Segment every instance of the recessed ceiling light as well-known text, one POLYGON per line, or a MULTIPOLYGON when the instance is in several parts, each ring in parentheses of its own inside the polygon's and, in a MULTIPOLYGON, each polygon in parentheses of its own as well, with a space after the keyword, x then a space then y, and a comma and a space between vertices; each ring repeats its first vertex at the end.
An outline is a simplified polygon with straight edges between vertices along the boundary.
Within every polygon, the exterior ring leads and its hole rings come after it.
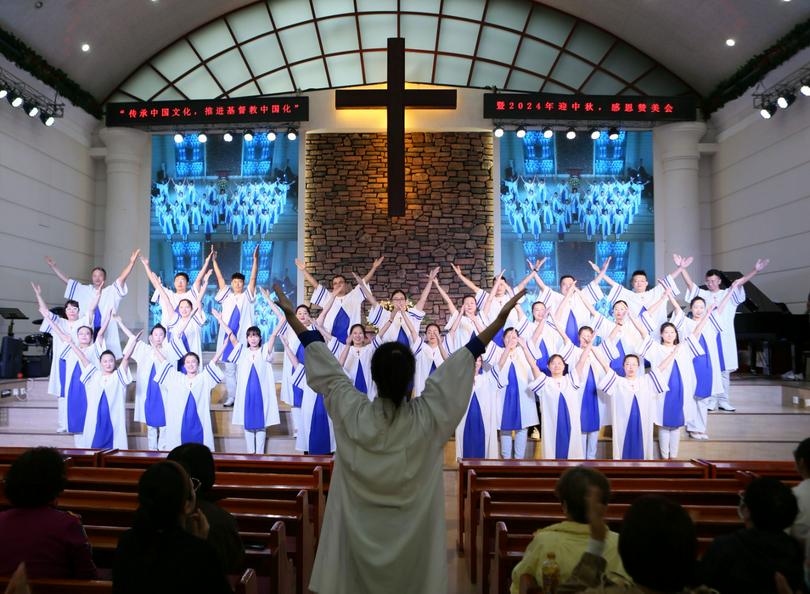
POLYGON ((87 43, 83 43, 81 46, 81 50, 86 53, 90 51, 90 45, 87 43))
POLYGON ((736 42, 735 39, 731 38, 728 38, 725 42, 728 47, 732 47, 735 46, 736 42))

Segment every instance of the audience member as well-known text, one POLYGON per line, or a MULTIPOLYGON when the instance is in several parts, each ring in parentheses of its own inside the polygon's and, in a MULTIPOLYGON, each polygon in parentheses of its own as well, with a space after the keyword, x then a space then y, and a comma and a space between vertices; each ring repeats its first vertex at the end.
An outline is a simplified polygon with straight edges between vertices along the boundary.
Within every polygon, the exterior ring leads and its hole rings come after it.
POLYGON ((96 568, 92 560, 90 546, 79 518, 71 513, 58 510, 54 507, 56 499, 63 490, 66 482, 66 472, 63 458, 57 450, 49 448, 35 448, 24 453, 12 463, 5 480, 5 494, 13 507, 0 513, 0 575, 11 575, 21 562, 25 562, 29 578, 92 579, 96 577, 96 568))
MULTIPOLYGON (((560 478, 555 489, 556 494, 566 515, 566 520, 543 528, 536 532, 522 559, 512 572, 511 594, 518 594, 522 574, 531 574, 539 584, 542 580, 542 567, 547 558, 548 553, 553 552, 560 567, 560 581, 567 581, 586 548, 589 538, 587 499, 590 487, 595 487, 599 489, 602 504, 607 505, 610 494, 609 480, 599 471, 582 465, 565 471, 560 478)), ((618 534, 610 530, 606 536, 604 555, 608 571, 627 576, 618 553, 618 534)))
POLYGON ((192 478, 199 480, 200 485, 196 493, 198 507, 206 517, 209 527, 207 542, 215 549, 225 571, 231 574, 240 573, 243 568, 244 549, 235 518, 216 503, 217 498, 212 490, 215 479, 215 465, 212 453, 205 445, 197 443, 188 443, 174 448, 169 454, 167 458, 180 464, 192 478))
POLYGON ((798 509, 798 513, 792 526, 791 533, 799 542, 801 546, 810 544, 810 499, 810 438, 806 438, 799 444, 794 452, 794 457, 797 470, 802 480, 799 484, 793 487, 793 493, 796 498, 798 509))
POLYGON ((113 567, 113 593, 132 593, 171 594, 186 592, 219 594, 232 592, 214 548, 206 542, 209 527, 205 516, 197 507, 195 492, 200 482, 190 478, 181 465, 172 461, 161 461, 150 466, 142 475, 138 485, 139 508, 136 513, 133 527, 120 537, 113 567))

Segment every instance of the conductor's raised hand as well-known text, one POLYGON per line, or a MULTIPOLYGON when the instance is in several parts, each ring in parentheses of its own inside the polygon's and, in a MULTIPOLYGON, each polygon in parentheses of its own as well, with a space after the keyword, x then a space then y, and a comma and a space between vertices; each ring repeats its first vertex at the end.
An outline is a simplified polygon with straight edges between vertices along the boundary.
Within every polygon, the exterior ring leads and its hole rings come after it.
POLYGON ((526 290, 525 288, 514 294, 510 300, 505 303, 499 312, 496 319, 500 321, 504 325, 511 311, 526 294, 526 290))
POLYGON ((295 313, 295 307, 283 291, 281 287, 278 283, 273 283, 273 289, 276 295, 275 303, 284 313, 289 322, 291 318, 297 320, 295 313))

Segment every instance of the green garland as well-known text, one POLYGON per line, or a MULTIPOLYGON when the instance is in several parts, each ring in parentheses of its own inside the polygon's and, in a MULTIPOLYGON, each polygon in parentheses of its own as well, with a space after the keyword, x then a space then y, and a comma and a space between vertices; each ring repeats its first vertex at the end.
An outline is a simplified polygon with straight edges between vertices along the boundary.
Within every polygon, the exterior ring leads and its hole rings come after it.
POLYGON ((704 117, 708 117, 712 113, 731 101, 741 96, 770 72, 791 58, 801 50, 810 45, 810 19, 797 25, 789 32, 766 50, 750 59, 744 64, 730 77, 720 82, 710 94, 704 98, 702 106, 704 117))
POLYGON ((12 34, 0 28, 0 53, 20 68, 26 71, 55 90, 57 93, 96 118, 102 118, 102 106, 91 94, 83 89, 62 70, 54 67, 27 45, 12 34))

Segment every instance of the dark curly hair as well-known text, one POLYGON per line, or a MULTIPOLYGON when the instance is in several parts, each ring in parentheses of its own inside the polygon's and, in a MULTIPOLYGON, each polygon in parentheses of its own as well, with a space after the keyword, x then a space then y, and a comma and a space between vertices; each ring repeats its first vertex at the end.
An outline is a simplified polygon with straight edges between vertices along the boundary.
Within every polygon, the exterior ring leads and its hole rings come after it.
POLYGON ((14 507, 38 507, 46 505, 54 501, 66 486, 66 467, 62 454, 56 449, 44 447, 39 447, 23 452, 12 464, 5 479, 5 494, 14 507))

